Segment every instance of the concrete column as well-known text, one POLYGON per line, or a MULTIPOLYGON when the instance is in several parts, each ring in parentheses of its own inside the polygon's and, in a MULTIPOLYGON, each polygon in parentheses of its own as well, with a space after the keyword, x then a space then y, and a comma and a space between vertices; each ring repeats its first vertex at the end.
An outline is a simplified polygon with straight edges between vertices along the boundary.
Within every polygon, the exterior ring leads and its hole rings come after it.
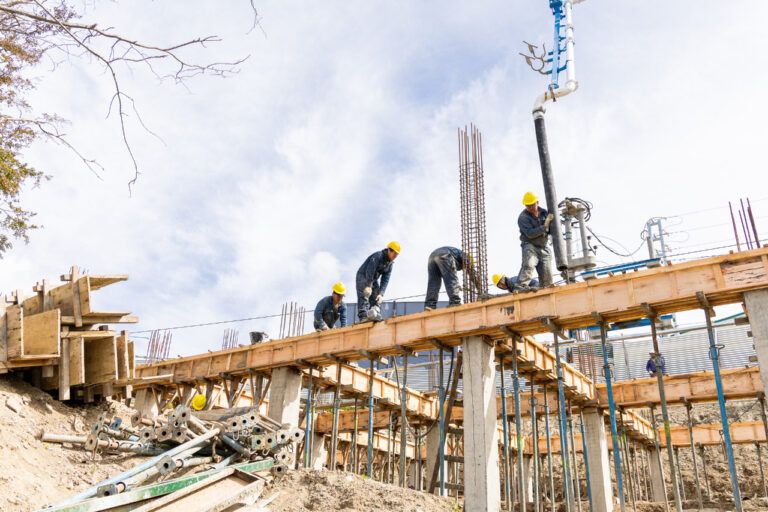
MULTIPOLYGON (((433 480, 439 480, 439 471, 434 470, 439 467, 438 458, 439 460, 439 448, 440 438, 439 425, 436 424, 429 432, 426 437, 426 446, 427 450, 425 470, 426 478, 424 490, 428 490, 433 480)), ((447 471, 448 465, 444 462, 444 472, 447 482, 447 471)), ((435 486, 435 494, 439 494, 439 486, 435 486)))
POLYGON ((533 503, 534 499, 533 478, 533 455, 523 455, 522 467, 523 471, 523 478, 525 494, 525 499, 526 503, 533 503))
POLYGON ((145 388, 137 391, 135 399, 135 405, 134 407, 143 417, 153 419, 157 417, 159 413, 158 407, 154 392, 151 388, 145 388))
POLYGON ((465 509, 474 512, 497 512, 501 505, 498 451, 497 415, 496 404, 494 350, 481 336, 470 336, 462 339, 463 355, 464 430, 464 475, 465 509))
POLYGON ((302 379, 301 374, 295 369, 291 367, 281 367, 272 370, 272 379, 269 394, 269 398, 268 417, 282 424, 288 423, 295 427, 298 427, 300 408, 300 402, 302 379))
POLYGON ((324 435, 313 434, 312 449, 310 455, 310 468, 315 469, 322 469, 326 467, 329 461, 329 453, 326 444, 326 439, 324 435))
POLYGON ((760 369, 760 374, 764 389, 768 392, 768 290, 762 289, 744 293, 745 302, 752 333, 754 345, 760 369))
POLYGON ((611 465, 608 452, 608 444, 603 412, 596 408, 583 409, 584 429, 586 439, 590 481, 593 501, 593 512, 611 512, 613 508, 613 492, 611 480, 611 465))
POLYGON ((653 502, 665 502, 666 500, 665 484, 662 466, 660 463, 660 453, 654 448, 650 448, 648 451, 650 466, 650 477, 651 497, 653 502))

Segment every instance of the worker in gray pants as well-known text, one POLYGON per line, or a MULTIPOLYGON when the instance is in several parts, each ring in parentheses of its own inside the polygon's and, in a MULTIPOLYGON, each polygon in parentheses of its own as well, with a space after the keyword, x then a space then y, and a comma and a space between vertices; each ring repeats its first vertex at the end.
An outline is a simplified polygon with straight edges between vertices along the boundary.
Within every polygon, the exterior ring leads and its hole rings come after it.
POLYGON ((461 298, 459 294, 461 288, 458 277, 458 271, 468 271, 474 279, 474 259, 471 254, 454 247, 446 246, 434 250, 430 255, 428 261, 428 278, 427 289, 424 306, 426 310, 435 310, 441 285, 441 279, 445 286, 449 298, 449 306, 461 305, 461 298))
POLYGON ((539 206, 538 198, 531 192, 527 192, 523 198, 524 210, 519 214, 518 221, 522 251, 522 263, 515 288, 522 292, 537 290, 530 285, 534 270, 537 270, 540 287, 545 288, 552 285, 551 254, 548 246, 549 228, 555 216, 539 206))

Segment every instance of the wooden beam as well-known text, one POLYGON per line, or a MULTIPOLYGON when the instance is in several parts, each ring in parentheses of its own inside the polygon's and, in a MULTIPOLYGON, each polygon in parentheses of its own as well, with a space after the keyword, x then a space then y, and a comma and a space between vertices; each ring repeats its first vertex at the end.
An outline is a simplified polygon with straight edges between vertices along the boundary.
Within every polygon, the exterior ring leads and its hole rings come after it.
MULTIPOLYGON (((731 439, 732 444, 752 444, 756 441, 762 443, 766 443, 765 432, 762 421, 753 421, 751 422, 742 422, 729 424, 731 439)), ((693 426, 694 441, 696 445, 713 446, 720 446, 723 442, 722 433, 722 424, 705 424, 693 426)), ((690 447, 690 441, 687 426, 672 426, 670 429, 673 446, 684 447, 690 447)), ((665 447, 666 443, 663 429, 659 429, 659 437, 660 446, 665 447)))
MULTIPOLYGON (((717 401, 717 393, 713 372, 700 372, 691 374, 664 376, 664 384, 667 403, 672 404, 683 403, 683 398, 693 402, 712 402, 717 401)), ((659 405, 660 401, 656 377, 625 381, 612 382, 615 405, 625 408, 645 408, 649 402, 659 405)), ((763 388, 758 367, 721 370, 723 390, 726 399, 756 398, 758 392, 762 392, 763 388)), ((598 397, 601 404, 607 404, 607 394, 605 384, 597 384, 598 397)))

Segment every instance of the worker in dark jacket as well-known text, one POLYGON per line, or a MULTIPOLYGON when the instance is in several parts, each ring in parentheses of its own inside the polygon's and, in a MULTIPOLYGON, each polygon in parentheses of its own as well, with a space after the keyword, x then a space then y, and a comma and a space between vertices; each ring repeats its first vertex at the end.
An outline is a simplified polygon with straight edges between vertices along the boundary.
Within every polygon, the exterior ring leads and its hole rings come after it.
POLYGON ((340 327, 345 327, 347 322, 346 311, 346 306, 343 301, 346 289, 341 282, 337 282, 332 289, 332 294, 321 299, 317 304, 314 311, 314 328, 319 332, 334 328, 336 322, 340 320, 340 327))
POLYGON ((541 287, 548 287, 552 285, 551 254, 548 245, 549 226, 554 219, 553 215, 543 208, 539 207, 538 198, 531 192, 527 192, 523 199, 524 209, 518 217, 518 223, 522 248, 522 263, 517 282, 517 290, 522 291, 528 291, 535 290, 530 285, 534 269, 536 269, 541 287))
MULTIPOLYGON (((519 291, 517 284, 518 280, 518 276, 507 277, 503 274, 495 274, 492 276, 493 284, 502 290, 506 290, 510 293, 514 293, 519 291)), ((537 279, 533 278, 529 284, 529 288, 539 288, 539 283, 537 279)))
MULTIPOLYGON (((426 296, 424 306, 426 310, 432 310, 436 308, 439 293, 441 286, 441 279, 445 286, 449 299, 449 306, 461 305, 461 299, 459 292, 461 288, 459 282, 457 273, 462 270, 470 273, 471 278, 476 281, 476 275, 474 271, 474 259, 471 254, 454 247, 446 246, 433 250, 428 259, 428 279, 426 296)), ((474 286, 479 290, 483 290, 477 281, 474 286)))
POLYGON ((373 321, 378 321, 382 319, 380 313, 380 306, 390 278, 393 263, 399 254, 401 248, 398 242, 393 241, 388 244, 387 248, 372 254, 366 259, 357 272, 356 282, 358 305, 358 317, 360 322, 373 321))
MULTIPOLYGON (((650 377, 656 377, 658 373, 655 358, 655 352, 649 352, 649 358, 646 365, 646 370, 649 374, 650 377)), ((661 374, 665 376, 667 375, 665 367, 665 361, 662 355, 660 358, 661 374)))

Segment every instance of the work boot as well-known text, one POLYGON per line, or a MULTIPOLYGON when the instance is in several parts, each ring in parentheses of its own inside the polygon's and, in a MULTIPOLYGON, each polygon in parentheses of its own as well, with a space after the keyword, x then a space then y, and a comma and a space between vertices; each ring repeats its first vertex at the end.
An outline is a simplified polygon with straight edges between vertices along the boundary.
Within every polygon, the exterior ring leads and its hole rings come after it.
POLYGON ((435 310, 435 308, 427 306, 425 306, 424 310, 427 311, 431 311, 435 310))

